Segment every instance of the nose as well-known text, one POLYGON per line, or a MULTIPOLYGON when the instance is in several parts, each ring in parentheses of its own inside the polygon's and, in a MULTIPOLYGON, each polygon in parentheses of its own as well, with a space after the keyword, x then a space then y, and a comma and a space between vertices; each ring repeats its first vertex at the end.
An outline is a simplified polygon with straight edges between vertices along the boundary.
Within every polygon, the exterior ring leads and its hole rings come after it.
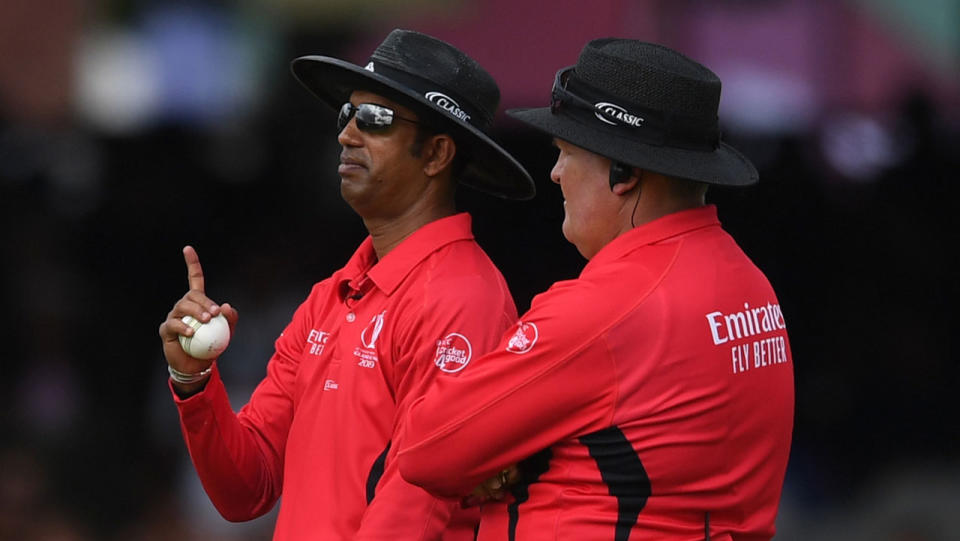
POLYGON ((360 131, 356 126, 356 118, 351 118, 347 125, 342 129, 338 135, 338 142, 343 146, 361 146, 362 142, 360 136, 360 131))
POLYGON ((559 157, 557 161, 551 170, 550 175, 551 181, 559 185, 560 183, 561 171, 562 169, 559 157))

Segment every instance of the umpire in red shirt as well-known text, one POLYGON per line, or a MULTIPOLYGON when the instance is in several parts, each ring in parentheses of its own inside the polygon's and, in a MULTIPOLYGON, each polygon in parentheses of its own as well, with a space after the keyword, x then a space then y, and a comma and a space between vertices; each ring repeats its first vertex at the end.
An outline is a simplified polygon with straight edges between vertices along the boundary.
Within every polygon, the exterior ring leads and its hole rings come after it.
POLYGON ((557 72, 550 107, 509 111, 512 116, 552 136, 559 155, 550 175, 564 195, 563 235, 589 260, 578 279, 558 282, 538 297, 492 352, 476 360, 456 380, 443 380, 411 407, 399 455, 401 476, 437 495, 483 502, 479 540, 759 540, 772 538, 790 446, 794 405, 793 366, 783 313, 771 284, 720 225, 715 207, 704 202, 708 185, 741 186, 757 183, 759 174, 745 157, 720 139, 717 113, 722 83, 708 68, 664 46, 624 39, 597 39, 586 44, 576 64, 557 72))
POLYGON ((232 411, 216 363, 186 356, 177 337, 193 333, 180 319, 187 314, 204 322, 221 312, 234 325, 239 314, 228 303, 218 304, 206 296, 198 254, 188 246, 184 251, 191 290, 176 304, 160 328, 173 397, 179 411, 183 436, 204 488, 219 511, 229 520, 247 520, 266 513, 283 497, 273 538, 278 541, 349 540, 472 541, 478 516, 477 509, 462 509, 456 501, 439 499, 404 481, 397 472, 395 437, 403 430, 406 408, 436 380, 459 377, 474 358, 494 347, 502 333, 516 321, 516 309, 503 277, 473 238, 469 214, 455 212, 454 195, 458 181, 504 198, 532 198, 535 186, 523 167, 489 137, 500 94, 495 81, 478 63, 447 43, 416 32, 395 29, 362 66, 324 56, 299 57, 292 64, 293 75, 323 102, 338 112, 340 193, 371 233, 341 270, 316 284, 277 340, 263 380, 237 415, 232 411))

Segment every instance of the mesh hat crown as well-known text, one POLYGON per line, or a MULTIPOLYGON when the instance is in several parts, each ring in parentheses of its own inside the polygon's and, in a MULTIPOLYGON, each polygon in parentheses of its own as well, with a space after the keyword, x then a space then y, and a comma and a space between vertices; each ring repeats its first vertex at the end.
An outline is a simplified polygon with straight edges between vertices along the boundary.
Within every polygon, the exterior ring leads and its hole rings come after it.
POLYGON ((399 102, 417 112, 425 123, 442 132, 449 132, 457 142, 458 152, 466 157, 465 167, 460 177, 460 182, 496 196, 513 199, 531 199, 535 193, 534 184, 526 170, 491 137, 493 121, 500 98, 499 88, 492 76, 473 59, 448 43, 418 32, 398 29, 392 31, 376 49, 363 67, 339 59, 323 56, 306 56, 293 59, 291 69, 295 77, 316 96, 336 110, 347 101, 354 90, 367 90, 399 102))
POLYGON ((371 54, 370 61, 376 66, 392 68, 409 73, 431 72, 432 82, 457 93, 464 100, 463 107, 475 114, 478 125, 488 128, 492 126, 494 116, 500 100, 499 88, 490 74, 476 61, 445 42, 427 35, 415 32, 395 31, 390 33, 381 45, 371 54))
POLYGON ((577 76, 597 87, 609 91, 612 95, 623 98, 632 103, 644 104, 653 109, 682 112, 688 115, 716 120, 721 90, 721 81, 711 70, 679 53, 656 43, 639 46, 639 42, 609 38, 593 41, 582 50, 578 65, 577 76))
POLYGON ((758 182, 757 171, 747 158, 721 140, 718 121, 721 81, 711 70, 676 51, 658 44, 618 38, 604 38, 591 41, 583 48, 576 65, 559 71, 553 91, 551 107, 509 110, 508 114, 548 134, 619 162, 667 175, 715 184, 741 186, 758 182))

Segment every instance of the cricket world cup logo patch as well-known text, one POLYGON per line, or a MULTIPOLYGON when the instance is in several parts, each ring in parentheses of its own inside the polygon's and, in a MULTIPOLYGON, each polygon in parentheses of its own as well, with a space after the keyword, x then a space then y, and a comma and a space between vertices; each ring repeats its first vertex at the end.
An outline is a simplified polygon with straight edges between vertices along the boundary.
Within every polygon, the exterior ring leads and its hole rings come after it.
POLYGON ((451 333, 442 339, 437 341, 436 353, 434 363, 442 371, 448 373, 455 373, 464 369, 471 359, 472 355, 472 347, 468 339, 464 336, 458 333, 451 333))
POLYGON ((537 326, 533 323, 526 323, 522 322, 518 322, 518 327, 516 331, 509 341, 506 350, 517 354, 524 354, 531 350, 539 337, 539 332, 537 326))
POLYGON ((374 316, 366 328, 362 331, 361 338, 361 342, 363 346, 369 349, 374 349, 376 342, 382 331, 385 311, 374 316))
POLYGON ((360 337, 360 341, 363 347, 355 347, 353 355, 359 359, 357 365, 363 368, 375 368, 379 359, 376 348, 376 343, 382 332, 384 324, 384 318, 386 310, 373 317, 361 333, 360 337))

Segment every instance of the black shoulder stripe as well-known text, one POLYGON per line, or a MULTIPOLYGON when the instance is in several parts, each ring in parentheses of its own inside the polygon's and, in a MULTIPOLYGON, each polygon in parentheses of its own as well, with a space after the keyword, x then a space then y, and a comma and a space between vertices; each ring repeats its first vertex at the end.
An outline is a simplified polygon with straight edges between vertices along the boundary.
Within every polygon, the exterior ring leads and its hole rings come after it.
POLYGON ((529 457, 518 464, 519 480, 510 490, 515 500, 507 506, 509 522, 508 537, 509 541, 515 541, 517 525, 519 516, 519 505, 529 499, 529 486, 537 481, 540 476, 548 470, 552 452, 547 448, 529 457))
POLYGON ((366 484, 366 500, 368 505, 371 503, 375 495, 376 487, 384 472, 386 458, 392 443, 388 441, 386 447, 382 452, 375 460, 371 467, 366 484))
POLYGON ((627 541, 640 513, 651 494, 650 480, 640 459, 619 427, 614 426, 580 437, 579 441, 588 448, 590 455, 596 462, 602 478, 612 496, 616 497, 618 504, 618 517, 615 534, 615 541, 627 541))

